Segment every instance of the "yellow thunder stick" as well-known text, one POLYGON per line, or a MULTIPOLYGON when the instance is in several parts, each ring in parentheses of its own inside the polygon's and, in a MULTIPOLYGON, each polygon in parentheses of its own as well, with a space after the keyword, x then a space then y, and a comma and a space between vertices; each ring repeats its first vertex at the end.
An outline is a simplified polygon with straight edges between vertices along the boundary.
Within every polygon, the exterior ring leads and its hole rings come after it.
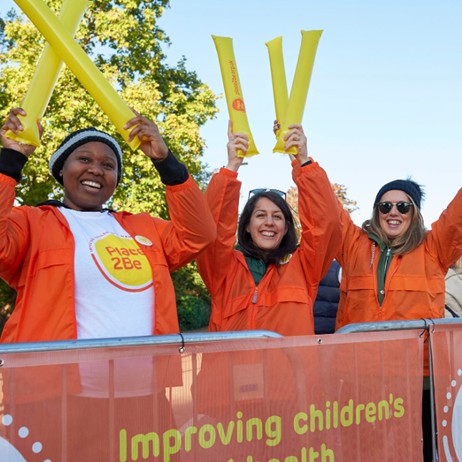
MULTIPOLYGON (((24 130, 20 131, 16 134, 10 130, 6 135, 9 138, 25 144, 33 145, 39 147, 40 142, 37 124, 37 120, 41 119, 46 109, 63 65, 63 62, 50 45, 47 43, 38 64, 21 107, 27 112, 26 116, 18 115, 24 130)), ((91 1, 85 0, 65 0, 61 9, 59 20, 69 33, 74 37, 83 16, 91 1)))
POLYGON ((136 150, 141 142, 137 136, 129 144, 128 139, 130 131, 123 128, 126 123, 135 116, 86 54, 45 3, 41 0, 14 0, 34 24, 55 51, 66 64, 89 93, 109 118, 132 150, 136 150))
MULTIPOLYGON (((276 113, 276 117, 280 124, 282 124, 286 113, 288 102, 288 94, 285 70, 284 65, 282 45, 282 37, 278 37, 265 43, 268 48, 272 77, 273 93, 276 113)), ((277 137, 281 130, 277 130, 276 137, 277 137)))
POLYGON ((277 142, 273 152, 298 154, 296 148, 292 147, 288 151, 284 151, 284 138, 288 131, 288 126, 292 124, 301 124, 302 120, 315 58, 318 44, 323 31, 321 30, 316 30, 312 31, 301 31, 302 35, 302 42, 295 74, 289 99, 286 112, 283 120, 279 119, 281 127, 277 137, 277 142))
POLYGON ((232 39, 227 37, 220 37, 212 35, 218 54, 229 114, 230 119, 232 122, 232 127, 233 133, 241 132, 247 135, 249 139, 249 144, 247 152, 245 156, 241 150, 237 150, 238 157, 248 157, 259 154, 256 148, 250 129, 245 109, 244 100, 239 78, 236 61, 233 48, 232 39))

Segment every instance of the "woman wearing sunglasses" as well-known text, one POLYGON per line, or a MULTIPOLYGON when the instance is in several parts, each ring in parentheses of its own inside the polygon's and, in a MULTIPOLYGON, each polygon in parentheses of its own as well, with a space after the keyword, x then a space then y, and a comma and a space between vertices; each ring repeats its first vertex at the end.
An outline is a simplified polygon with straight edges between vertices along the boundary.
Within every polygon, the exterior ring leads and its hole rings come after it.
POLYGON ((383 186, 375 198, 372 218, 366 221, 361 228, 354 225, 348 213, 343 211, 344 232, 342 246, 336 258, 342 267, 341 297, 337 317, 336 328, 352 323, 444 317, 444 297, 445 289, 444 278, 448 269, 462 254, 462 193, 458 194, 438 220, 432 226, 432 231, 426 231, 420 209, 424 194, 421 187, 414 180, 394 180, 383 186))
MULTIPOLYGON (((462 254, 462 189, 429 231, 425 229, 420 209, 424 193, 420 185, 411 180, 394 180, 383 186, 375 198, 372 218, 366 221, 361 228, 354 225, 348 213, 343 210, 343 244, 336 258, 342 267, 341 294, 335 329, 354 323, 444 317, 445 295, 445 276, 449 268, 462 254)), ((424 460, 432 461, 431 434, 431 413, 428 374, 428 350, 425 349, 422 423, 424 439, 424 460)), ((368 358, 359 358, 360 362, 366 364, 380 357, 380 350, 370 349, 368 358)))
POLYGON ((314 334, 312 307, 319 282, 326 273, 340 244, 342 226, 335 196, 325 173, 317 164, 308 159, 306 138, 301 125, 291 125, 285 140, 285 150, 296 145, 298 152, 296 158, 292 155, 293 177, 299 192, 299 212, 302 229, 299 247, 292 213, 283 192, 269 189, 253 189, 239 220, 236 245, 236 234, 240 188, 241 183, 237 179, 237 173, 244 159, 236 156, 239 149, 246 153, 249 138, 243 133, 232 133, 231 121, 228 128, 228 165, 214 175, 206 191, 206 198, 217 226, 217 238, 214 244, 197 258, 199 271, 212 297, 212 312, 208 331, 229 331, 263 329, 274 331, 284 335, 301 335, 314 334))

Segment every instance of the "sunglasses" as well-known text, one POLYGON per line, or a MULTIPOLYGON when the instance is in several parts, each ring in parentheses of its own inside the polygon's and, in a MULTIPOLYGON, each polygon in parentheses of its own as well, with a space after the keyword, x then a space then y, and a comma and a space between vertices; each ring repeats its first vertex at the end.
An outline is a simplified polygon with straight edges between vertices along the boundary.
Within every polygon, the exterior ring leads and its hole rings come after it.
POLYGON ((413 205, 412 203, 406 202, 400 202, 396 203, 388 202, 378 202, 377 206, 381 214, 388 214, 392 209, 394 205, 396 205, 398 212, 403 215, 408 213, 413 205))
POLYGON ((286 200, 286 193, 283 191, 275 189, 263 188, 259 188, 261 189, 254 189, 249 191, 249 200, 252 196, 265 192, 271 192, 275 193, 279 195, 285 200, 286 200))

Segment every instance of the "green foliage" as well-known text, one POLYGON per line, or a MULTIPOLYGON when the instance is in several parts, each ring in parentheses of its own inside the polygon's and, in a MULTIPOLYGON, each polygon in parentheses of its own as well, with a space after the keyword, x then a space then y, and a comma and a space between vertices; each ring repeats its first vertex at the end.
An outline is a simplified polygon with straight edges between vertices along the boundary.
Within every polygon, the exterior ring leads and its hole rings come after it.
MULTIPOLYGON (((155 22, 169 5, 169 0, 95 0, 87 11, 75 38, 106 77, 119 92, 125 102, 146 117, 156 122, 169 148, 186 166, 200 187, 204 188, 209 176, 201 160, 205 144, 200 135, 200 126, 215 116, 217 109, 215 105, 216 97, 208 86, 200 81, 195 72, 187 70, 185 57, 174 68, 166 65, 163 47, 169 46, 169 39, 155 22)), ((23 178, 17 189, 17 204, 32 205, 50 198, 61 199, 64 191, 51 176, 47 168, 48 159, 69 132, 89 126, 94 126, 111 134, 119 141, 124 152, 124 174, 122 182, 107 206, 117 210, 127 210, 133 213, 146 212, 168 219, 168 209, 165 199, 165 189, 149 159, 140 153, 132 153, 106 116, 65 65, 42 122, 45 129, 41 146, 30 158, 23 171, 23 178)), ((24 15, 11 11, 0 22, 0 118, 5 119, 11 107, 19 106, 26 92, 45 44, 43 37, 24 15)), ((182 290, 183 278, 176 278, 178 298, 189 295, 198 298, 203 288, 193 284, 182 290)), ((58 14, 63 0, 45 0, 49 7, 58 14)), ((187 271, 198 271, 192 267, 187 271)), ((189 285, 192 278, 186 278, 189 285)))
POLYGON ((196 262, 193 262, 172 274, 172 279, 175 287, 179 322, 181 331, 194 330, 208 325, 211 312, 211 305, 210 296, 197 270, 196 262))

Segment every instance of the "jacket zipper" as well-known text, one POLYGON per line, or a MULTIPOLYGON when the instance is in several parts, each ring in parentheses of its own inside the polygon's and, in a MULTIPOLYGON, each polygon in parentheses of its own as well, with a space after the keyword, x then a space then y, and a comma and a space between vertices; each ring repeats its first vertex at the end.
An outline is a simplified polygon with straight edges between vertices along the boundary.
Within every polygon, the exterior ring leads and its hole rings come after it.
MULTIPOLYGON (((386 271, 389 257, 391 252, 391 248, 388 248, 386 256, 386 259, 384 267, 384 271, 386 271)), ((385 278, 386 280, 386 277, 385 278)))
POLYGON ((257 300, 258 291, 258 287, 256 287, 255 290, 254 295, 252 301, 253 304, 256 304, 257 300))

